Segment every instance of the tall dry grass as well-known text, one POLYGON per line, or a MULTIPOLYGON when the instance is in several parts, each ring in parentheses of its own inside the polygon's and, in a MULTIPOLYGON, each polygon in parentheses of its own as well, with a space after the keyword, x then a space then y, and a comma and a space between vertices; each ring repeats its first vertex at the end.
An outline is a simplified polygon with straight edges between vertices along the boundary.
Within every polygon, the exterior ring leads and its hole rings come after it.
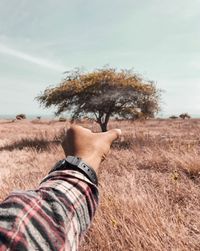
MULTIPOLYGON (((120 122, 114 121, 110 124, 110 128, 118 127, 122 129, 124 137, 113 144, 112 151, 108 158, 104 161, 99 172, 100 188, 100 205, 91 228, 85 237, 80 248, 81 251, 92 250, 104 251, 117 250, 155 251, 172 250, 200 250, 200 129, 200 120, 190 120, 186 121, 180 120, 151 120, 142 122, 120 122)), ((62 149, 56 141, 61 133, 65 123, 54 123, 46 122, 35 123, 27 122, 8 123, 0 124, 0 175, 0 199, 3 199, 12 189, 30 189, 36 187, 40 181, 55 162, 63 157, 62 149), (41 150, 36 147, 41 139, 49 146, 41 150), (18 147, 18 143, 26 141, 25 147, 18 147), (32 141, 37 144, 28 144, 32 141)), ((98 128, 95 124, 89 124, 85 122, 84 125, 97 132, 98 128)))

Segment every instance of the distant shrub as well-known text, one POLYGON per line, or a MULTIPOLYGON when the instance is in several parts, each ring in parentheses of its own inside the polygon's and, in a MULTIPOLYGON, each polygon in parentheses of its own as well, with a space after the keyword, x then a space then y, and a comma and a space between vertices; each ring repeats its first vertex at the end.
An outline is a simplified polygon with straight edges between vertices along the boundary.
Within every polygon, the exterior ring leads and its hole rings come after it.
POLYGON ((35 117, 39 120, 41 119, 41 116, 39 116, 35 117))
POLYGON ((190 119, 192 117, 187 113, 183 113, 179 115, 180 118, 185 119, 190 119))
POLYGON ((19 120, 26 119, 26 115, 24 114, 18 114, 17 116, 16 114, 16 119, 19 120))
POLYGON ((66 122, 66 118, 62 117, 60 117, 59 120, 59 122, 66 122))
POLYGON ((174 115, 173 115, 168 118, 172 119, 178 119, 178 117, 174 115))

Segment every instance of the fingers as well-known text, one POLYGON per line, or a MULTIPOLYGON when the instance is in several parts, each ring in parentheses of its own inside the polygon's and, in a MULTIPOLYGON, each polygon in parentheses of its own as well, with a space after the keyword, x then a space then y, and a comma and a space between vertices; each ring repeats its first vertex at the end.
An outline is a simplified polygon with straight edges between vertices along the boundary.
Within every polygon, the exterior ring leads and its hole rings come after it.
POLYGON ((66 136, 65 140, 69 140, 68 141, 76 138, 77 140, 77 136, 81 141, 81 138, 86 140, 86 138, 91 140, 95 140, 96 139, 101 140, 98 142, 106 142, 110 145, 111 145, 113 141, 120 137, 122 134, 121 129, 112 129, 106 132, 100 133, 92 133, 91 130, 85 128, 81 126, 75 125, 71 125, 70 128, 68 128, 65 134, 66 136))
POLYGON ((91 130, 81 126, 77 125, 71 125, 68 129, 67 131, 69 131, 77 133, 81 132, 84 133, 84 132, 87 133, 91 133, 91 130))
POLYGON ((106 132, 100 133, 93 133, 92 131, 81 126, 76 125, 72 125, 69 129, 67 129, 65 137, 62 146, 66 156, 70 155, 74 156, 78 156, 84 160, 90 165, 97 170, 100 164, 106 157, 110 149, 110 147, 113 141, 117 139, 122 133, 120 129, 113 129, 106 132))
MULTIPOLYGON (((105 137, 104 139, 106 138, 110 143, 120 137, 122 133, 121 130, 122 129, 112 129, 108 131, 103 133, 93 133, 93 135, 97 135, 99 134, 101 136, 105 137)), ((78 125, 71 125, 70 128, 67 129, 67 132, 81 132, 79 131, 83 132, 92 133, 91 130, 78 125)))
POLYGON ((121 129, 112 129, 108 131, 102 134, 104 134, 104 138, 105 136, 107 140, 111 145, 111 143, 122 135, 122 133, 121 129))

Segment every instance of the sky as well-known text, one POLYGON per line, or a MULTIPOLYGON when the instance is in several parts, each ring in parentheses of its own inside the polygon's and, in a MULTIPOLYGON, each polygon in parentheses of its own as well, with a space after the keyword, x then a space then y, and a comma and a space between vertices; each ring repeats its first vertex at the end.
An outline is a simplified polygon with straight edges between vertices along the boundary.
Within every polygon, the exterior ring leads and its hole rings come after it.
POLYGON ((162 115, 177 115, 183 112, 200 116, 200 0, 92 0, 43 0, 39 1, 31 0, 0 0, 0 114, 16 114, 20 113, 42 115, 53 114, 54 109, 44 109, 33 99, 49 86, 54 86, 61 82, 65 76, 64 72, 79 67, 89 71, 108 65, 121 69, 128 69, 133 68, 135 72, 142 74, 145 79, 155 81, 158 88, 163 90, 162 97, 162 115))

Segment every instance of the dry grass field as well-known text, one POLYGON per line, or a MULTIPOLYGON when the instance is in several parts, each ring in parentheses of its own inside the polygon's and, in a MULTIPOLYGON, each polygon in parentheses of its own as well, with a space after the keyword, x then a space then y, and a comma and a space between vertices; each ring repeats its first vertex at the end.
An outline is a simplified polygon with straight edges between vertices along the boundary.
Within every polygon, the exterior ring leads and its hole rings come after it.
MULTIPOLYGON (((134 250, 141 251, 187 251, 200 250, 200 120, 181 120, 151 120, 140 122, 114 121, 110 123, 110 128, 119 127, 123 132, 123 137, 113 144, 111 153, 101 166, 99 175, 100 185, 100 205, 92 226, 82 243, 80 251, 105 251, 129 251, 134 250)), ((13 190, 36 188, 40 181, 56 161, 64 157, 62 150, 59 143, 59 139, 64 127, 67 123, 51 121, 18 121, 14 122, 1 120, 0 125, 0 201, 13 190)), ((99 129, 96 124, 83 123, 83 125, 95 131, 99 129)))

